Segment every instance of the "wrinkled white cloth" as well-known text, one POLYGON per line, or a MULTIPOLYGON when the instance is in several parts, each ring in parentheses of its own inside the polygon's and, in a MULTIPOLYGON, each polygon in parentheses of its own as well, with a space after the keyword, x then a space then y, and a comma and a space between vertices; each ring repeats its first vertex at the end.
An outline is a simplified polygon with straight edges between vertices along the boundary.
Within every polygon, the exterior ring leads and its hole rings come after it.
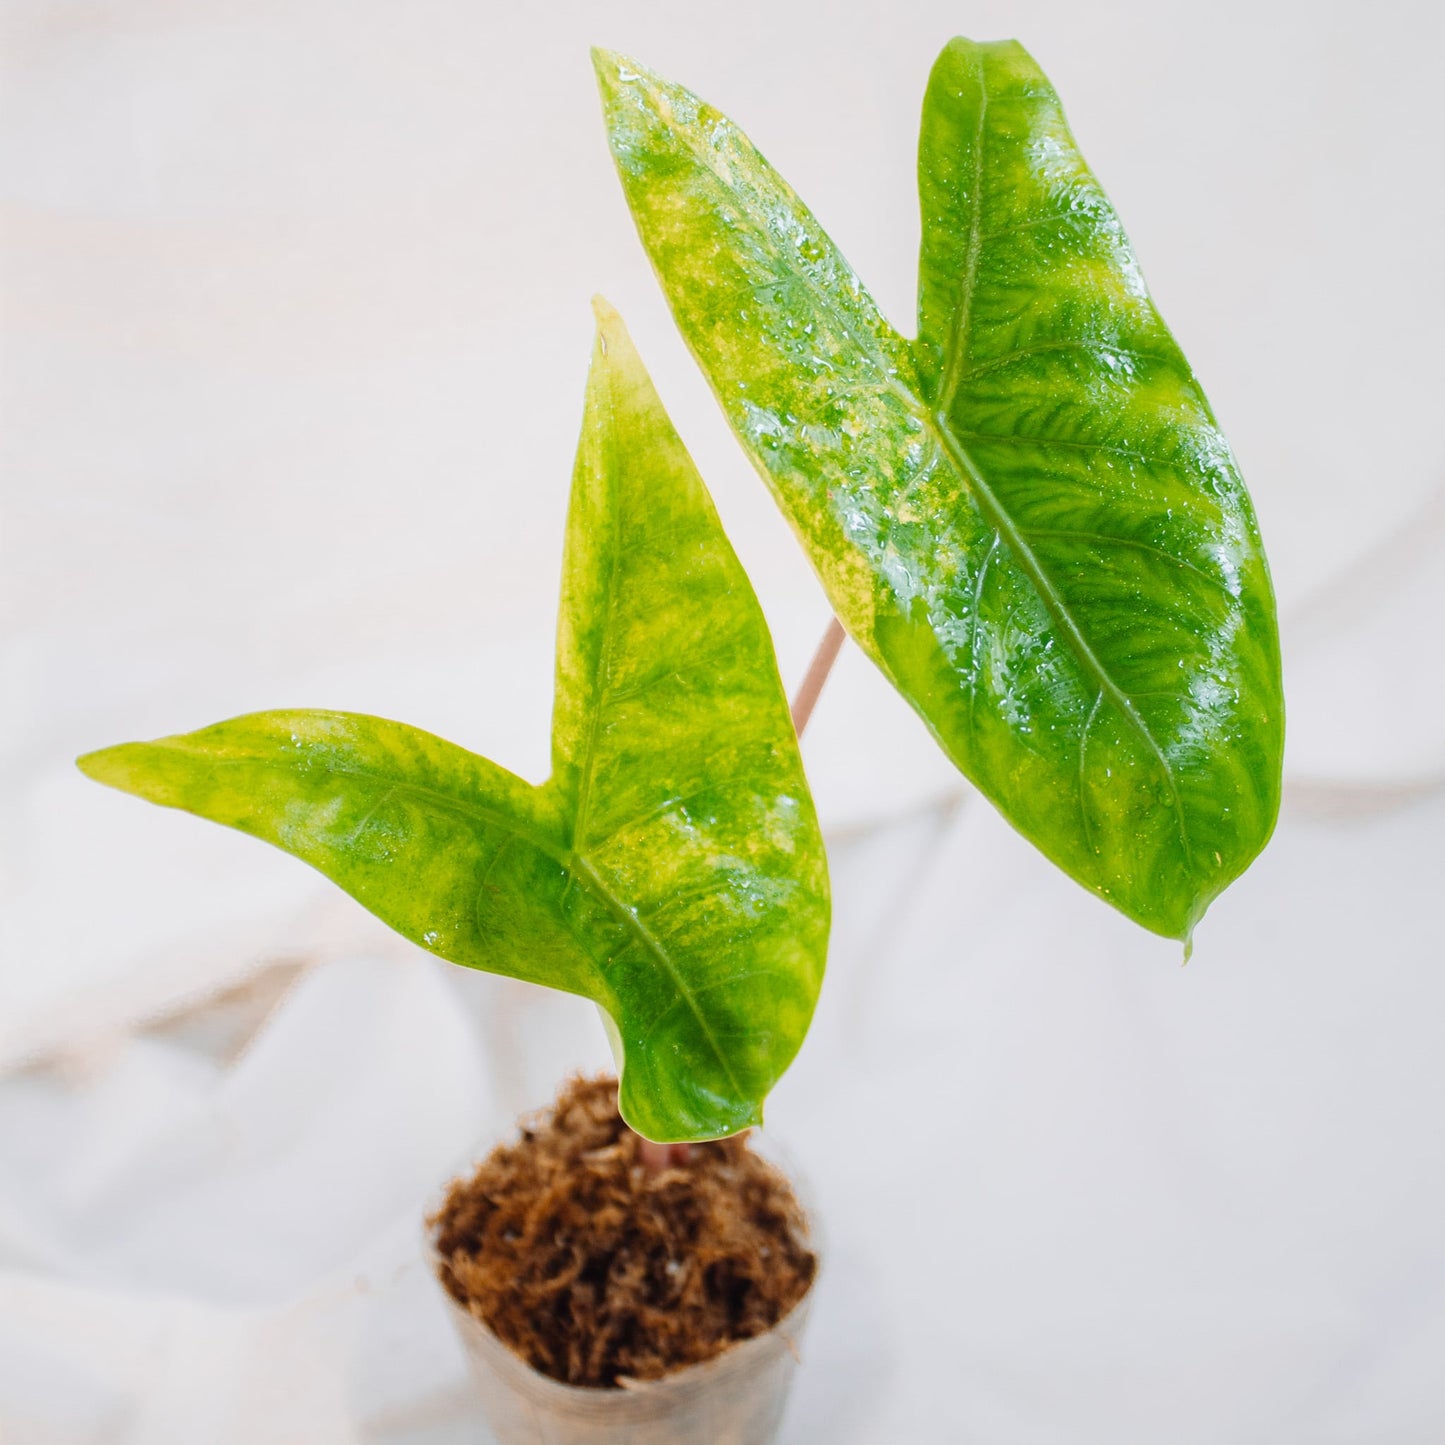
POLYGON ((1224 2, 1209 17, 1149 4, 845 7, 824 27, 813 6, 740 0, 724 13, 677 5, 420 6, 11 2, 2 24, 5 490, 0 575, 0 1441, 7 1445, 437 1444, 485 1439, 420 1243, 420 1220, 442 1182, 577 1068, 609 1062, 589 1005, 439 963, 406 946, 302 867, 245 839, 96 788, 72 769, 77 752, 273 705, 331 705, 408 719, 538 778, 545 768, 557 562, 595 288, 619 303, 760 591, 793 684, 827 616, 815 585, 672 331, 610 174, 584 56, 591 40, 633 50, 728 107, 805 194, 893 316, 911 311, 913 121, 930 57, 953 29, 1020 34, 1049 69, 1246 466, 1282 599, 1290 730, 1286 808, 1269 850, 1204 920, 1190 965, 1052 871, 947 767, 917 721, 851 648, 822 697, 804 751, 830 842, 837 920, 816 1027, 768 1113, 820 1210, 827 1256, 784 1439, 795 1445, 975 1440, 993 1445, 1434 1445, 1445 1436, 1445 1163, 1437 902, 1445 856, 1445 494, 1437 426, 1445 289, 1434 70, 1445 22, 1436 11, 1224 2))

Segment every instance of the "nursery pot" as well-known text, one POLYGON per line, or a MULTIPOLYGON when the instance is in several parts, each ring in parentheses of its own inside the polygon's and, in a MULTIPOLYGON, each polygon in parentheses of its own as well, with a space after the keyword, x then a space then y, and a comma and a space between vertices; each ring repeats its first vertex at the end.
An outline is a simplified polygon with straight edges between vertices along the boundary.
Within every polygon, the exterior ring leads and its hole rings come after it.
POLYGON ((629 1382, 614 1388, 587 1388, 562 1383, 534 1369, 503 1344, 482 1321, 447 1295, 447 1305, 463 1344, 487 1420, 499 1445, 770 1445, 776 1438, 798 1360, 797 1345, 813 1293, 769 1332, 734 1345, 712 1360, 680 1369, 657 1380, 629 1382))
MULTIPOLYGON (((657 1378, 633 1379, 619 1368, 616 1384, 570 1384, 538 1369, 489 1327, 474 1296, 447 1287, 459 1259, 488 1263, 489 1270, 509 1282, 533 1260, 530 1244, 520 1258, 509 1254, 509 1243, 459 1245, 453 1233, 450 1266, 439 1244, 448 1235, 442 1207, 429 1211, 425 1238, 427 1255, 464 1348, 482 1408, 499 1445, 770 1445, 776 1438, 799 1357, 799 1343, 816 1283, 817 1230, 803 1193, 780 1166, 770 1140, 765 1150, 747 1146, 747 1155, 760 1159, 790 1201, 791 1239, 803 1248, 812 1268, 804 1292, 773 1327, 727 1344, 714 1356, 668 1370, 657 1378)), ((463 1192, 477 1189, 477 1180, 462 1176, 455 1187, 463 1192)), ((670 1183, 655 1175, 668 1193, 679 1188, 678 1174, 669 1172, 670 1183)), ((554 1178, 568 1178, 583 1166, 569 1161, 554 1178)), ((552 1315, 531 1313, 532 1305, 519 1305, 526 1320, 542 1320, 552 1315)), ((705 1200, 690 1181, 683 1187, 687 1199, 705 1200)), ((496 1197, 489 1185, 481 1194, 490 1210, 496 1197)), ((576 1342, 585 1350, 587 1337, 579 1334, 576 1342)), ((769 1264, 767 1278, 780 1279, 769 1264)), ((657 1369, 656 1355, 645 1374, 657 1369)), ((710 1229, 702 1237, 717 1242, 710 1229)))

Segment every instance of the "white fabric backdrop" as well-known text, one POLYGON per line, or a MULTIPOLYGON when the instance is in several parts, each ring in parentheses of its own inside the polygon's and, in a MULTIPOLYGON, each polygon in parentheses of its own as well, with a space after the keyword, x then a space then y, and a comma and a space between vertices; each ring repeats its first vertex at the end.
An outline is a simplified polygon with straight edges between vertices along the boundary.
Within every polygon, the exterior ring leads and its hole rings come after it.
POLYGON ((1436 912, 1445 857, 1444 446, 1439 435, 1445 183, 1437 136, 1441 12, 1420 4, 994 4, 474 5, 8 0, 2 41, 5 516, 0 541, 0 884, 0 1439, 9 1442, 439 1442, 477 1438, 457 1350, 417 1255, 417 1216, 440 1180, 575 1066, 607 1060, 591 1009, 414 953, 290 859, 87 784, 69 762, 80 750, 280 704, 339 706, 406 718, 539 777, 544 768, 561 523, 590 335, 587 296, 602 289, 624 312, 764 599, 787 677, 798 678, 827 610, 671 329, 611 176, 584 48, 594 41, 633 51, 726 107, 803 192, 895 319, 911 314, 914 125, 928 63, 948 34, 1020 35, 1051 72, 1252 480, 1283 607, 1290 727, 1287 806, 1271 848, 1201 926, 1190 966, 1052 872, 944 765, 913 718, 852 652, 825 693, 805 751, 829 833, 838 913, 816 1030, 769 1112, 822 1208, 829 1254, 787 1437, 793 1442, 1428 1445, 1445 1437, 1445 1061, 1436 912))

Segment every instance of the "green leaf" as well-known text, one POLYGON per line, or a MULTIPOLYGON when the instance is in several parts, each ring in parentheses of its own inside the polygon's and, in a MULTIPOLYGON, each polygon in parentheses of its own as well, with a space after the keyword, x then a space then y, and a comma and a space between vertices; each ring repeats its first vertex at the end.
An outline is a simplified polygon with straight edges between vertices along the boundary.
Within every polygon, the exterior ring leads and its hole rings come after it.
POLYGON ((452 961, 593 998, 611 1019, 621 1054, 621 1110, 631 1126, 660 1142, 718 1137, 760 1122, 762 1101, 794 1056, 806 1032, 821 983, 830 917, 825 856, 765 621, 702 484, 616 314, 601 303, 569 518, 558 648, 552 779, 539 789, 466 750, 405 725, 342 712, 264 712, 158 742, 121 745, 81 758, 81 769, 102 782, 254 834, 311 863, 407 938, 452 961))
POLYGON ((925 101, 919 164, 923 219, 918 342, 896 335, 818 222, 731 120, 627 58, 595 53, 611 146, 636 224, 681 329, 736 433, 795 529, 845 627, 923 718, 947 754, 1019 830, 1069 874, 1151 930, 1186 939, 1209 903, 1268 840, 1278 808, 1283 708, 1273 596, 1254 517, 1232 455, 1186 362, 1153 306, 1114 210, 1081 159, 1049 82, 1018 44, 976 45, 960 38, 937 61, 925 101))

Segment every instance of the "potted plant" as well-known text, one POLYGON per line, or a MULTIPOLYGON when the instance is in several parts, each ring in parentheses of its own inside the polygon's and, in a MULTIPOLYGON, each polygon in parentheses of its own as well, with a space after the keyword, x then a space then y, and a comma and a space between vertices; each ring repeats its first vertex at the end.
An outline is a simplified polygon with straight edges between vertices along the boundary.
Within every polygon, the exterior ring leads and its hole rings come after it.
POLYGON ((761 1122, 763 1099, 801 1045, 821 986, 830 914, 825 854, 764 617, 702 484, 615 312, 601 301, 569 511, 558 636, 551 778, 537 788, 485 759, 404 724, 347 713, 290 710, 249 715, 178 737, 107 748, 78 760, 91 778, 261 837, 318 868, 404 936, 443 958, 582 995, 596 1002, 618 1061, 618 1086, 573 1084, 552 1113, 454 1187, 436 1218, 437 1265, 457 1312, 501 1439, 530 1439, 540 1411, 550 1439, 719 1438, 765 1438, 780 1415, 814 1260, 800 1208, 781 1175, 732 1137, 761 1122), (726 1139, 682 1173, 671 1145, 726 1139), (482 1243, 511 1257, 491 1273, 461 1258, 482 1243), (703 1363, 747 1339, 698 1379, 676 1367, 703 1363), (636 1384, 672 1369, 666 1388, 636 1384), (523 1368, 493 1334, 532 1362, 523 1368))
MULTIPOLYGON (((580 1082, 449 1196, 433 1222, 440 1275, 455 1303, 501 1439, 767 1441, 775 1430, 814 1263, 801 1214, 785 1183, 733 1136, 760 1122, 763 1099, 801 1046, 822 978, 829 910, 825 857, 765 623, 702 487, 615 314, 601 304, 567 529, 550 780, 539 788, 462 749, 396 723, 338 713, 260 713, 184 736, 90 753, 80 765, 99 780, 254 833, 312 863, 406 936, 443 957, 587 996, 597 1003, 619 1064, 618 1119, 608 1084, 580 1082)), ((918 340, 898 337, 811 214, 728 119, 630 60, 596 53, 610 142, 629 203, 679 326, 747 451, 799 535, 843 625, 923 718, 947 754, 1016 827, 1074 878, 1148 928, 1186 942, 1209 903, 1265 845, 1278 807, 1283 715, 1272 591, 1248 495, 1201 391, 1152 304, 1112 207, 1080 158, 1048 81, 1019 46, 952 41, 935 66, 925 101, 919 167, 923 214, 918 340)), ((841 633, 832 632, 797 710, 804 719, 841 633)))

